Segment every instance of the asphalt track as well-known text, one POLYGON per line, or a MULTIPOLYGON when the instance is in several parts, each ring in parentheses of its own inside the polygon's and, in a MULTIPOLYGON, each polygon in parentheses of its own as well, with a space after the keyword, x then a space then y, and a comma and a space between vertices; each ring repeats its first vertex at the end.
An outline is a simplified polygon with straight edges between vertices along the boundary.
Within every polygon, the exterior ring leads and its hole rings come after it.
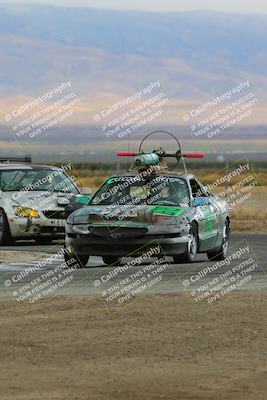
MULTIPOLYGON (((99 293, 107 301, 107 297, 115 293, 114 287, 120 288, 132 285, 132 291, 140 287, 145 287, 145 283, 139 282, 139 287, 137 282, 142 274, 146 276, 148 285, 141 293, 150 292, 180 293, 186 291, 190 293, 195 300, 198 295, 202 296, 204 292, 203 285, 212 288, 221 285, 220 290, 228 290, 228 286, 237 282, 236 290, 267 289, 267 235, 245 234, 236 234, 231 236, 229 252, 229 258, 226 263, 219 264, 214 261, 208 261, 205 254, 198 255, 197 261, 192 264, 174 264, 171 259, 158 262, 155 266, 156 259, 151 259, 136 265, 130 265, 130 259, 125 259, 122 265, 126 267, 118 272, 117 266, 106 266, 101 258, 93 257, 85 269, 75 269, 60 277, 62 284, 52 291, 53 282, 43 290, 51 288, 51 293, 46 292, 44 297, 63 294, 67 295, 99 293), (228 279, 228 284, 224 284, 228 279)), ((11 247, 2 247, 3 250, 17 251, 44 252, 42 260, 50 260, 42 265, 36 261, 19 263, 0 264, 0 297, 5 298, 10 297, 16 301, 19 296, 27 294, 27 288, 31 290, 39 284, 46 282, 54 275, 63 271, 58 268, 63 265, 63 258, 53 259, 53 255, 62 248, 60 242, 47 246, 42 246, 29 242, 21 242, 11 247), (31 267, 31 271, 25 275, 21 274, 31 267)), ((114 301, 110 296, 108 301, 114 301)))

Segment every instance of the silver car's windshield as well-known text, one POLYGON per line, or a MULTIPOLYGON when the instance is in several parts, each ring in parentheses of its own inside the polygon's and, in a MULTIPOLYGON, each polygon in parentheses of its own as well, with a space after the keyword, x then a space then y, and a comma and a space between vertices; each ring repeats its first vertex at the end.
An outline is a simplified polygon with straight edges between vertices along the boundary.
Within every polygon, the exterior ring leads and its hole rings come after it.
POLYGON ((78 189, 71 180, 66 174, 59 170, 53 169, 40 169, 23 169, 5 170, 0 171, 0 189, 6 192, 23 190, 28 191, 46 191, 48 190, 57 192, 72 193, 78 194, 78 189))
POLYGON ((135 177, 115 177, 111 178, 99 189, 91 200, 90 204, 95 205, 107 205, 116 204, 125 205, 129 204, 138 205, 144 204, 159 205, 169 205, 178 206, 182 204, 185 205, 189 205, 190 201, 190 197, 188 187, 186 181, 177 177, 156 176, 146 181, 135 181, 135 177))

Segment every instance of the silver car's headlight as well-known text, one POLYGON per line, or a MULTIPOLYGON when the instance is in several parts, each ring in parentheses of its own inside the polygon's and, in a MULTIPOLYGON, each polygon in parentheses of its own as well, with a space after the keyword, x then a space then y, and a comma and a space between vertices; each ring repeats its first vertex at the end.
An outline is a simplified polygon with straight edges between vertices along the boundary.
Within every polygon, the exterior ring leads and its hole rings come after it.
POLYGON ((26 207, 20 206, 13 206, 13 208, 15 215, 16 215, 23 218, 40 218, 40 215, 38 211, 34 209, 26 207))

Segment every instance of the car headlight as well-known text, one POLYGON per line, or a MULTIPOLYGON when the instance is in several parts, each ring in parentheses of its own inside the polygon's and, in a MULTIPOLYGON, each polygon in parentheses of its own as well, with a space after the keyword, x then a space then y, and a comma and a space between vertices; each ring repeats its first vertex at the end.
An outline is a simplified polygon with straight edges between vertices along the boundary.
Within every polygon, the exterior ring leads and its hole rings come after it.
POLYGON ((88 216, 76 216, 75 212, 74 214, 73 212, 72 215, 71 213, 67 219, 67 224, 73 225, 76 224, 87 224, 88 222, 88 216))
POLYGON ((67 219, 67 224, 73 225, 74 223, 74 216, 73 218, 72 214, 70 214, 67 219))
POLYGON ((23 218, 40 218, 40 215, 38 211, 34 209, 21 206, 13 206, 14 211, 15 215, 16 215, 23 218))
POLYGON ((87 227, 89 226, 83 225, 74 225, 72 228, 72 229, 75 233, 82 234, 90 234, 91 232, 89 228, 87 227))

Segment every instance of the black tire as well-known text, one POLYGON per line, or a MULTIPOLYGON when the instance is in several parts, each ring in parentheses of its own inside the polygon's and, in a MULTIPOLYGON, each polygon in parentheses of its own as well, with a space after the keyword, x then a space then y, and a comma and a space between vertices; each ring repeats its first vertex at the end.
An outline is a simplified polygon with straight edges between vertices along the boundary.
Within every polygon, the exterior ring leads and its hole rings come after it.
POLYGON ((208 251, 207 254, 209 260, 218 261, 225 260, 227 256, 227 252, 229 241, 230 228, 228 219, 227 221, 226 219, 223 230, 223 234, 221 246, 215 249, 208 251))
POLYGON ((88 255, 77 255, 65 252, 64 254, 64 258, 66 263, 68 267, 72 267, 76 264, 78 264, 78 267, 81 268, 85 268, 89 260, 90 256, 88 255), (70 260, 74 259, 72 260, 75 260, 71 263, 70 264, 70 260))
POLYGON ((191 226, 188 237, 188 243, 185 252, 179 255, 173 257, 175 263, 191 263, 195 262, 198 250, 198 231, 196 226, 197 225, 193 223, 191 226))
POLYGON ((0 209, 0 246, 7 245, 11 245, 14 243, 14 239, 13 239, 11 234, 9 225, 6 214, 5 213, 3 209, 0 209))
POLYGON ((120 262, 119 258, 114 256, 103 256, 105 257, 101 257, 103 258, 103 262, 108 265, 115 264, 119 264, 120 262))
POLYGON ((49 244, 51 243, 53 239, 48 238, 44 237, 37 237, 39 238, 35 238, 35 242, 38 244, 49 244))

